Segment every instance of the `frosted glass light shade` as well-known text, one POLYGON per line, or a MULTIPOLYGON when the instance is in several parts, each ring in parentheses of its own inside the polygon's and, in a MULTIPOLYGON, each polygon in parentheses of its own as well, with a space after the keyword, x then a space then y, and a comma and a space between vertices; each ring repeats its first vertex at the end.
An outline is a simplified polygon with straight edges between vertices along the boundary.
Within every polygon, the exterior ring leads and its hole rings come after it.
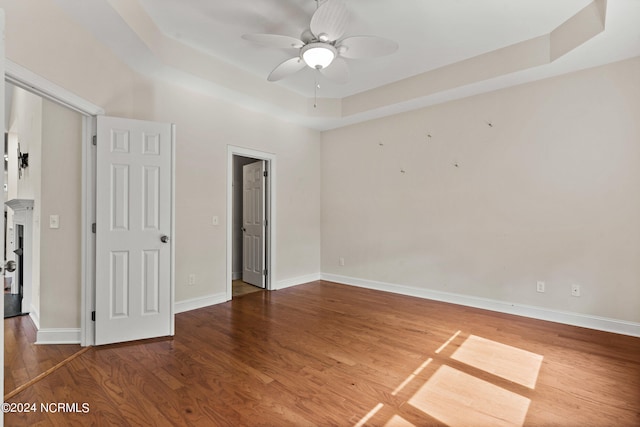
POLYGON ((337 52, 333 45, 325 43, 310 43, 302 48, 301 53, 301 57, 310 68, 319 69, 325 68, 330 65, 336 56, 337 52))

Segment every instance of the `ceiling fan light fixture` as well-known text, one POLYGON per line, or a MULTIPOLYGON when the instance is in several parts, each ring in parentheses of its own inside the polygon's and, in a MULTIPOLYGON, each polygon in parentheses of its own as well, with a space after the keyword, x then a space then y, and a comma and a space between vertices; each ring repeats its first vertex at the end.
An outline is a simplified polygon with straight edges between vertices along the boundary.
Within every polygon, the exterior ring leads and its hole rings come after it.
POLYGON ((312 43, 308 44, 301 49, 300 55, 305 62, 310 68, 317 69, 322 69, 327 67, 330 65, 337 55, 337 50, 333 45, 326 43, 319 42, 317 43, 312 43))

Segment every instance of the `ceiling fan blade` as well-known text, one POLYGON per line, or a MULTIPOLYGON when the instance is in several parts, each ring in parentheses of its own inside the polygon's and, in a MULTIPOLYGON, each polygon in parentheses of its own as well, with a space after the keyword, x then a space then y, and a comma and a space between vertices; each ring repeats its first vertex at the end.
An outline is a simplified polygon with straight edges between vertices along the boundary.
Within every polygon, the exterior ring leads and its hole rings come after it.
POLYGON ((288 36, 272 34, 246 34, 242 35, 243 39, 267 46, 277 48, 300 48, 306 43, 296 38, 288 36))
POLYGON ((337 47, 339 53, 342 57, 355 59, 377 57, 388 55, 395 52, 398 48, 398 44, 394 41, 374 36, 355 36, 351 37, 348 37, 341 41, 337 47))
POLYGON ((343 0, 326 0, 315 12, 312 17, 310 25, 310 29, 317 39, 321 41, 335 41, 344 35, 348 22, 349 15, 343 0))
POLYGON ((343 84, 347 83, 349 79, 349 75, 348 66, 345 60, 337 56, 333 61, 330 66, 320 69, 321 73, 330 80, 334 82, 339 84, 343 84))
POLYGON ((304 68, 306 65, 303 60, 299 57, 295 57, 287 60, 278 65, 270 74, 267 80, 270 81, 277 81, 304 68))

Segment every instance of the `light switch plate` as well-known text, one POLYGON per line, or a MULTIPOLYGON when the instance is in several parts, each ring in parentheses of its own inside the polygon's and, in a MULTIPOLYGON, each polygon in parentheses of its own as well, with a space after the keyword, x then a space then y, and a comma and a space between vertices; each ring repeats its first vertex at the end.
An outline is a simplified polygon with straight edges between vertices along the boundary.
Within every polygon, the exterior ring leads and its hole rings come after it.
POLYGON ((50 215, 49 218, 49 228, 54 229, 58 229, 59 227, 59 215, 50 215))

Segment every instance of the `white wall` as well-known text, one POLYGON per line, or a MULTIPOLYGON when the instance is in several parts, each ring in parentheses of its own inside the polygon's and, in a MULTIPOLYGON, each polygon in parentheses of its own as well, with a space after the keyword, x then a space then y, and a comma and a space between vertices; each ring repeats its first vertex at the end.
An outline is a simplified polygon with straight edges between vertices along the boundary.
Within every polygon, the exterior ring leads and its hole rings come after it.
MULTIPOLYGON (((277 155, 278 174, 277 191, 278 216, 277 257, 277 282, 320 273, 320 133, 230 105, 215 98, 163 81, 145 78, 125 66, 107 47, 96 42, 92 35, 70 19, 50 0, 32 1, 0 0, 0 7, 6 11, 6 56, 11 60, 101 107, 110 115, 175 123, 177 127, 176 170, 176 302, 214 295, 223 295, 226 291, 226 156, 228 143, 277 155), (196 274, 196 286, 187 286, 188 274, 196 274), (220 226, 211 226, 212 215, 220 216, 220 226)), ((61 310, 76 303, 61 295, 57 295, 61 310)), ((80 272, 79 260, 69 266, 70 271, 80 272)))
POLYGON ((640 323, 640 148, 640 57, 630 60, 323 133, 322 154, 322 273, 504 301, 640 323), (578 298, 570 296, 570 284, 580 284, 583 295, 578 298), (547 293, 536 293, 537 280, 546 281, 547 293), (345 266, 339 266, 339 257, 345 258, 345 266))

